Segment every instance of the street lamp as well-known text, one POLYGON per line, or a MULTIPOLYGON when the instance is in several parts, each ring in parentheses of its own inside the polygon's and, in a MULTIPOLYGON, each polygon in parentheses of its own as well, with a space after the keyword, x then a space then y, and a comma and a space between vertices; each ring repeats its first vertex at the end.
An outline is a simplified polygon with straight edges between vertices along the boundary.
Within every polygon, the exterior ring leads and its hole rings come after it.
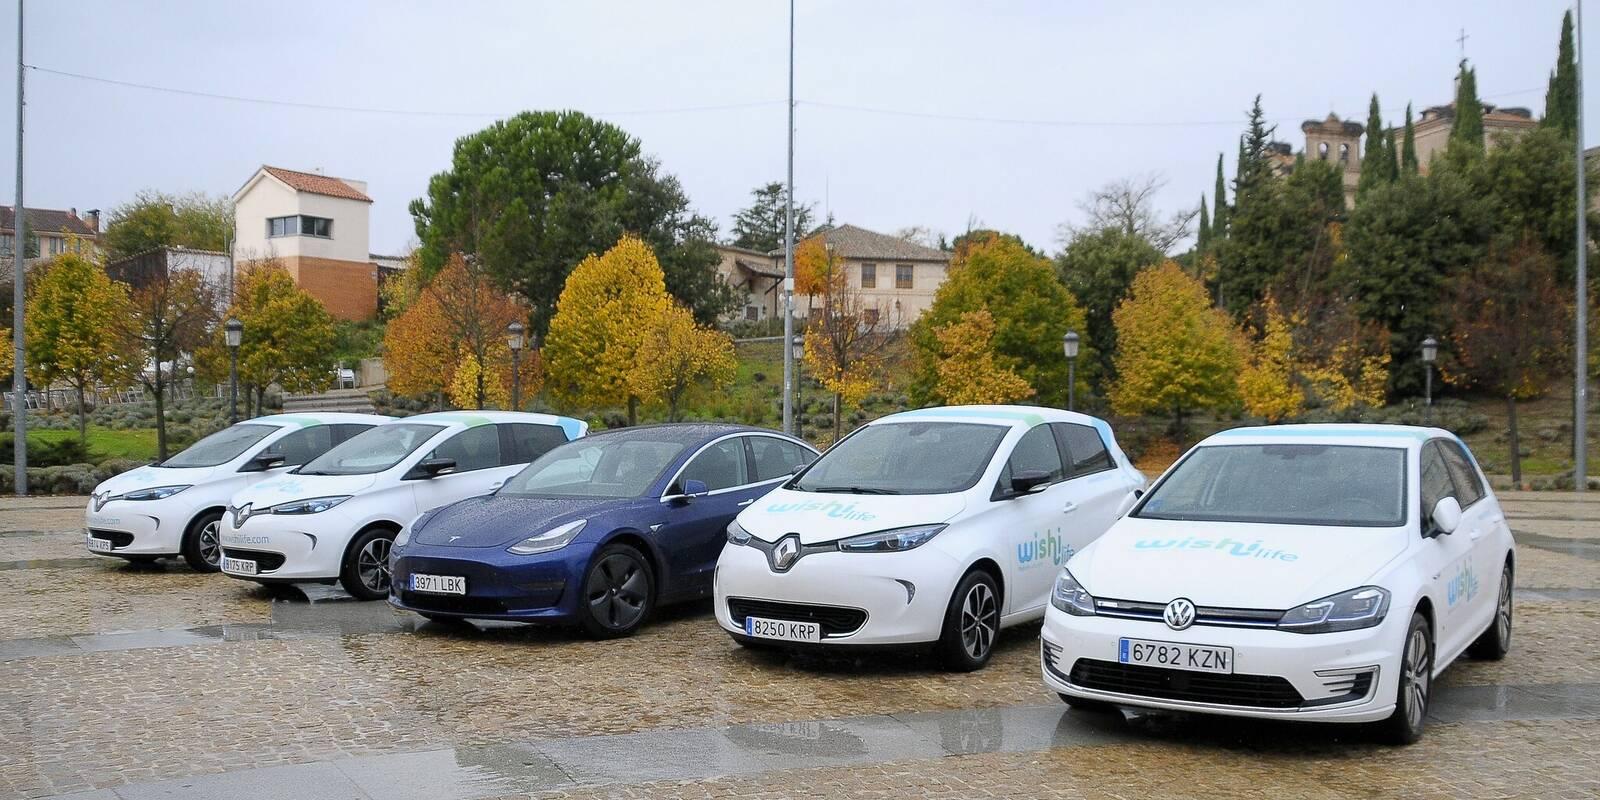
POLYGON ((229 318, 225 324, 225 341, 230 353, 230 424, 236 424, 238 420, 238 350, 241 344, 243 324, 236 318, 229 318))
POLYGON ((520 410, 520 353, 524 343, 525 326, 521 322, 513 321, 507 327, 507 343, 512 354, 513 366, 511 404, 513 410, 520 410))
POLYGON ((1421 344, 1421 356, 1424 363, 1425 373, 1425 420, 1430 426, 1433 422, 1431 387, 1433 365, 1437 358, 1439 342, 1430 334, 1421 344))
POLYGON ((1069 364, 1069 395, 1068 410, 1075 410, 1075 361, 1079 352, 1080 338, 1076 331, 1068 331, 1063 337, 1063 350, 1069 364))
POLYGON ((795 430, 794 435, 798 438, 803 438, 803 387, 801 373, 804 355, 804 336, 794 336, 791 340, 791 350, 790 354, 793 360, 795 372, 795 409, 794 420, 795 430))

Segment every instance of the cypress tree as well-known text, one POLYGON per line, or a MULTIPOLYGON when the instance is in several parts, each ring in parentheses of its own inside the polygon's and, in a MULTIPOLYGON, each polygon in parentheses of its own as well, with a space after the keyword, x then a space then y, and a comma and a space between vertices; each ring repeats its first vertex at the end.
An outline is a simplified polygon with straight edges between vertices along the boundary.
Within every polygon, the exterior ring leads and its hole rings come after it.
POLYGON ((1196 251, 1202 253, 1207 249, 1210 239, 1211 229, 1209 213, 1207 209, 1206 196, 1202 193, 1199 209, 1199 218, 1196 251))
POLYGON ((1211 239, 1218 239, 1226 235, 1227 219, 1229 209, 1226 198, 1226 182, 1224 176, 1224 167, 1223 154, 1219 152, 1217 161, 1215 185, 1213 197, 1214 209, 1211 219, 1211 239))
POLYGON ((1475 68, 1468 68, 1464 58, 1460 64, 1457 82, 1457 90, 1454 105, 1454 120, 1448 141, 1450 146, 1465 143, 1481 150, 1484 145, 1483 106, 1477 95, 1476 88, 1475 68))
POLYGON ((1383 163, 1386 183, 1398 180, 1400 173, 1399 156, 1396 146, 1394 130, 1388 130, 1386 137, 1386 157, 1383 163))
POLYGON ((1571 11, 1564 14, 1559 44, 1557 65, 1550 78, 1545 103, 1545 114, 1541 121, 1541 125, 1557 130, 1564 136, 1571 136, 1575 134, 1577 117, 1576 98, 1576 69, 1574 56, 1573 23, 1571 11))
POLYGON ((1366 149, 1361 161, 1361 168, 1357 190, 1358 199, 1365 196, 1372 187, 1387 181, 1389 177, 1389 172, 1386 162, 1393 162, 1393 157, 1386 145, 1378 95, 1374 93, 1371 97, 1366 128, 1366 149))
POLYGON ((1400 165, 1402 173, 1415 174, 1419 171, 1419 166, 1415 143, 1415 135, 1411 104, 1408 103, 1405 116, 1405 123, 1400 165))

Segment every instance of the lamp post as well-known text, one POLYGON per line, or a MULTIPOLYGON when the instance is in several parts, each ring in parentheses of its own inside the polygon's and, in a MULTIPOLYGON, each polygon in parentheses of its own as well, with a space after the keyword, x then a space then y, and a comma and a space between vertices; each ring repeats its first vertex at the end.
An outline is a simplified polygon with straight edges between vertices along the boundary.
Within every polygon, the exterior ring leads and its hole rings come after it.
POLYGON ((1425 369, 1425 420, 1430 426, 1433 422, 1431 384, 1433 365, 1436 360, 1439 343, 1431 334, 1421 342, 1421 354, 1425 369))
POLYGON ((225 324, 225 340, 230 356, 230 386, 229 390, 230 404, 230 413, 229 418, 230 424, 236 424, 238 420, 238 350, 241 344, 243 324, 236 318, 229 318, 225 324))
POLYGON ((1075 410, 1075 361, 1079 353, 1080 337, 1076 331, 1068 331, 1063 337, 1063 350, 1069 364, 1069 385, 1068 410, 1075 410))
POLYGON ((795 391, 794 422, 794 437, 803 438, 803 416, 804 410, 802 393, 803 389, 801 372, 804 355, 804 337, 796 335, 791 340, 791 349, 789 354, 794 364, 795 391))
POLYGON ((508 325, 506 338, 508 346, 512 354, 513 367, 511 401, 512 410, 520 410, 520 353, 524 343, 525 326, 521 322, 513 321, 508 325))

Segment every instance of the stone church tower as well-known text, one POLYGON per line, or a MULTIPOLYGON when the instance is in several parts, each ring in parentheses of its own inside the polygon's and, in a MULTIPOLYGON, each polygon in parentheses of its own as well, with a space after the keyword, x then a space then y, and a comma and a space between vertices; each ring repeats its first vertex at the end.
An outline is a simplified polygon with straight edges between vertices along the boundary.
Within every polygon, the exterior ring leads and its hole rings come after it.
POLYGON ((1307 159, 1317 159, 1335 162, 1341 171, 1347 208, 1353 207, 1359 176, 1361 160, 1361 142, 1365 127, 1359 123, 1341 120, 1336 114, 1330 113, 1323 121, 1309 120, 1304 122, 1301 127, 1306 137, 1305 152, 1307 159))

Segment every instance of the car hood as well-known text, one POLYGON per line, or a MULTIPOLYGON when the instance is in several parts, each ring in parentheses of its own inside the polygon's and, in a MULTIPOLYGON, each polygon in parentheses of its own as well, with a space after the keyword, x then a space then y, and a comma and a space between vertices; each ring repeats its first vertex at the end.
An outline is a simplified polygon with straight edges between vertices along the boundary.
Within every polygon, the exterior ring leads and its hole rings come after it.
POLYGON ((307 475, 287 473, 257 483, 235 494, 231 504, 237 506, 249 503, 258 509, 296 500, 330 496, 355 495, 372 486, 377 480, 376 475, 307 475))
POLYGON ((772 542, 791 532, 798 533, 803 544, 824 543, 862 534, 908 526, 947 522, 966 508, 962 494, 920 495, 866 495, 804 492, 778 488, 756 501, 736 518, 740 526, 757 538, 772 542))
POLYGON ((1183 596, 1199 605, 1286 610, 1306 602, 1366 584, 1385 565, 1403 553, 1408 541, 1406 529, 1168 521, 1124 517, 1099 539, 1069 561, 1067 567, 1086 590, 1098 598, 1162 603, 1183 596))
POLYGON ((488 495, 465 499, 439 509, 419 531, 413 530, 412 541, 419 544, 467 547, 507 546, 576 519, 585 519, 627 508, 639 501, 631 499, 592 498, 543 498, 488 495))
POLYGON ((222 467, 178 468, 164 468, 146 465, 113 476, 100 483, 95 489, 95 494, 107 494, 118 495, 141 489, 175 485, 196 485, 210 480, 220 472, 228 471, 222 467))

